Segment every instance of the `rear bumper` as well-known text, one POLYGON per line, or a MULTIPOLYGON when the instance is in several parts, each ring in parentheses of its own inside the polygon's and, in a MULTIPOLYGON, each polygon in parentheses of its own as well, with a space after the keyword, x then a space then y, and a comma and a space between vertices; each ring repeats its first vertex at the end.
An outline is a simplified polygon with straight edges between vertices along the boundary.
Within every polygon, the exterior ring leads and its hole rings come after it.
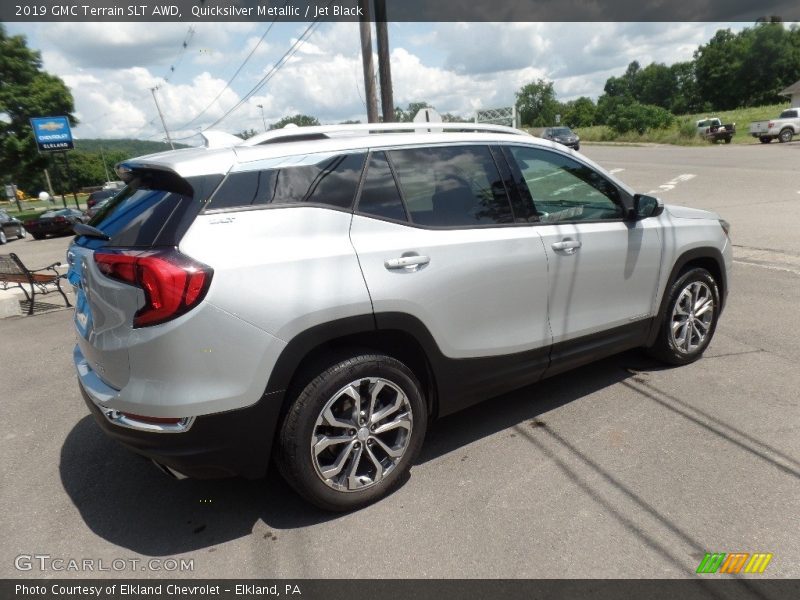
POLYGON ((110 421, 101 410, 102 404, 98 402, 79 384, 81 394, 99 426, 107 435, 132 451, 188 477, 206 479, 235 476, 257 478, 266 474, 270 453, 283 399, 283 392, 275 392, 265 395, 255 404, 247 408, 197 417, 188 430, 180 433, 167 433, 152 431, 143 431, 118 425, 110 421))

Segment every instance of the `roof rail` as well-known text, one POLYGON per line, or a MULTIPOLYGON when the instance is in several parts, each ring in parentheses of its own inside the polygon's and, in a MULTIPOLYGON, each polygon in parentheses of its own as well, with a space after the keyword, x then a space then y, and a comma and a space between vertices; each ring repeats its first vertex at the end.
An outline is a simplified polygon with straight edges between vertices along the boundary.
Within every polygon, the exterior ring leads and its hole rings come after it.
POLYGON ((481 123, 456 123, 450 122, 437 123, 428 122, 424 123, 376 123, 310 126, 278 129, 254 136, 242 142, 239 146, 254 146, 263 144, 318 139, 350 135, 352 136, 378 134, 386 132, 430 131, 434 132, 449 131, 500 133, 518 135, 530 135, 525 132, 506 126, 481 123))

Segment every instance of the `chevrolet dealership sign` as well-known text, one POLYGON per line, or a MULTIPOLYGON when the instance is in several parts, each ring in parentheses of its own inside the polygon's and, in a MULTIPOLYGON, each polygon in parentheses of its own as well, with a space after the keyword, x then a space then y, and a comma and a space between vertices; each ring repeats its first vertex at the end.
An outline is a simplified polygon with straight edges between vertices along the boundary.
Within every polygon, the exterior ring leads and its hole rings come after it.
POLYGON ((56 117, 39 117, 30 119, 35 139, 40 152, 49 152, 69 150, 74 148, 72 136, 68 118, 64 116, 56 117))

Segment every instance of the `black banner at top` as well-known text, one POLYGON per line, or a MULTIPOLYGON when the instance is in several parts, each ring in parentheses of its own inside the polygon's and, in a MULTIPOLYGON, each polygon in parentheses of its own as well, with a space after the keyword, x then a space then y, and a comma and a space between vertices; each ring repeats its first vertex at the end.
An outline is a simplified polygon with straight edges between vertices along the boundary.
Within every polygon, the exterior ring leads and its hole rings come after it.
MULTIPOLYGON (((387 20, 393 22, 527 22, 538 21, 561 22, 679 22, 700 21, 719 22, 730 21, 747 22, 776 18, 786 21, 800 21, 800 3, 796 0, 386 0, 387 20)), ((363 17, 374 20, 374 0, 62 0, 1 0, 0 5, 0 21, 17 22, 110 22, 289 21, 354 21, 360 19, 366 5, 368 14, 363 17)))

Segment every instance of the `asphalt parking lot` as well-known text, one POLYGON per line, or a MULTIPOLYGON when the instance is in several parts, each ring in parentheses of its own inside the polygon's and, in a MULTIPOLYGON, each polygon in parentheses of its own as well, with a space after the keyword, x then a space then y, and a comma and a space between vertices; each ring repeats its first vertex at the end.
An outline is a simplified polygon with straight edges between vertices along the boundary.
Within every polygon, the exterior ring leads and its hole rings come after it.
MULTIPOLYGON (((0 321, 0 364, 3 375, 0 486, 0 577, 162 577, 166 573, 144 565, 149 559, 193 559, 193 570, 169 573, 169 577, 304 578, 328 577, 567 578, 690 578, 706 552, 772 552, 765 577, 800 577, 800 315, 800 178, 800 143, 740 146, 678 147, 584 146, 584 152, 638 190, 658 194, 666 201, 715 210, 732 223, 735 257, 729 302, 705 358, 687 367, 667 369, 632 351, 554 378, 439 421, 430 432, 422 454, 404 485, 387 499, 350 515, 330 515, 303 504, 274 473, 263 481, 175 481, 107 439, 91 420, 78 392, 71 362, 73 335, 68 309, 0 321), (15 557, 36 554, 65 559, 140 560, 135 570, 78 572, 15 568, 15 557)), ((39 266, 61 259, 70 238, 36 241, 29 239, 2 247, 39 266)))

